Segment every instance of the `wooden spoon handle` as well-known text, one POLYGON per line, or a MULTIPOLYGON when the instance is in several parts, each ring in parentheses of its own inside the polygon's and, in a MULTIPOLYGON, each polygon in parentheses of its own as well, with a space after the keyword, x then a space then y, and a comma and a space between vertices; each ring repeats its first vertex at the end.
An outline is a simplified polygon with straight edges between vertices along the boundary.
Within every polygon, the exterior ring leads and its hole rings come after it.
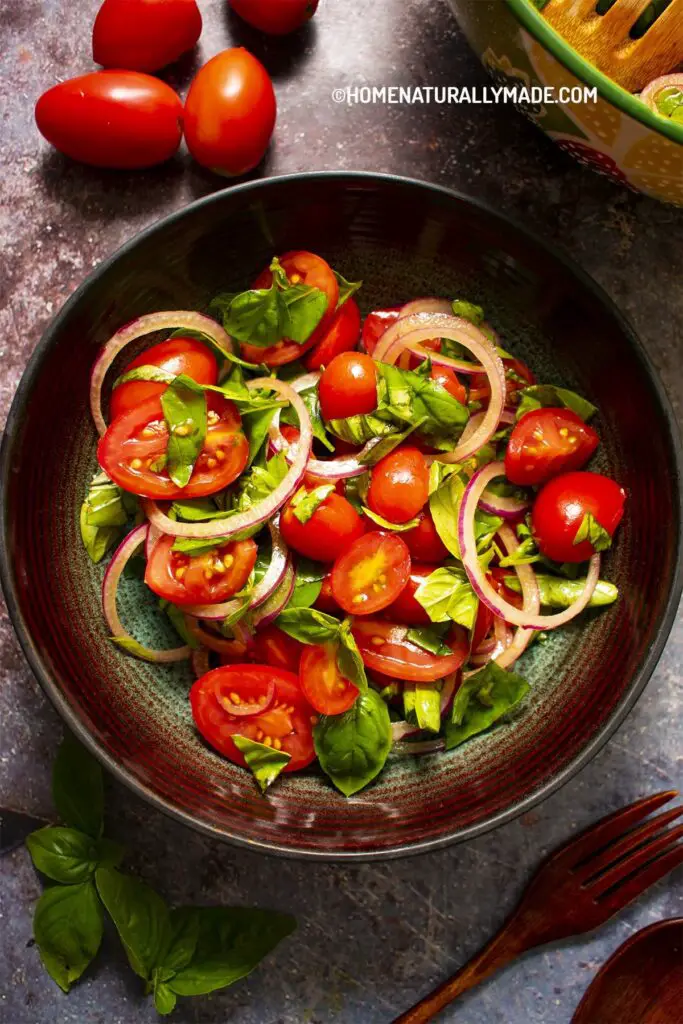
POLYGON ((476 986, 489 976, 495 973, 522 953, 535 944, 526 930, 519 928, 519 920, 512 917, 493 938, 489 943, 453 976, 434 990, 425 998, 394 1020, 392 1024, 427 1024, 443 1009, 466 991, 476 986))

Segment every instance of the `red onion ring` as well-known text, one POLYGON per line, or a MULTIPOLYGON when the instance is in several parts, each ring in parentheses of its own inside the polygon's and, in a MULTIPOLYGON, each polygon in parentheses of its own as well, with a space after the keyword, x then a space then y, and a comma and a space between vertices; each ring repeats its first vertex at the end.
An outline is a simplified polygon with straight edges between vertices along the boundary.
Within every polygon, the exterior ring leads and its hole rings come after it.
POLYGON ((150 524, 147 533, 145 544, 145 559, 150 560, 152 549, 163 534, 156 527, 150 524))
MULTIPOLYGON (((409 346, 403 342, 413 331, 428 329, 430 333, 422 336, 421 341, 435 340, 447 336, 442 333, 442 327, 452 330, 459 329, 459 336, 452 336, 452 339, 470 349, 465 339, 479 341, 483 338, 490 351, 495 351, 495 346, 470 322, 451 313, 420 312, 400 317, 382 335, 373 353, 373 360, 392 364, 396 362, 401 351, 409 346)), ((410 345, 418 346, 415 351, 411 346, 410 351, 423 358, 429 358, 458 372, 473 374, 486 372, 483 367, 468 361, 453 359, 434 351, 421 348, 414 338, 410 345)))
POLYGON ((683 90, 683 73, 673 73, 655 79, 646 85, 640 94, 638 98, 647 105, 650 109, 661 117, 662 115, 657 106, 656 101, 657 94, 664 89, 670 87, 677 88, 683 90))
POLYGON ((192 669, 196 679, 202 678, 210 669, 209 651, 205 648, 199 648, 192 651, 191 658, 192 669))
POLYGON ((254 628, 264 628, 274 621, 289 601, 294 589, 296 577, 296 573, 292 562, 288 561, 287 567, 281 583, 268 600, 263 603, 255 613, 253 617, 254 628))
POLYGON ((207 649, 220 654, 227 654, 239 658, 244 656, 247 651, 247 645, 238 640, 221 637, 202 628, 200 624, 190 614, 185 614, 185 624, 189 633, 207 649))
MULTIPOLYGON (((535 573, 530 565, 519 565, 515 567, 522 588, 523 600, 523 609, 525 613, 536 615, 540 612, 540 595, 535 573)), ((499 667, 504 668, 512 666, 526 649, 533 635, 533 630, 519 627, 515 632, 512 642, 495 660, 499 667)), ((520 546, 512 528, 503 525, 498 534, 508 554, 513 554, 520 546)))
POLYGON ((157 651, 138 644, 122 625, 118 612, 116 598, 119 580, 127 563, 134 553, 145 543, 148 528, 147 524, 142 524, 129 533, 116 550, 107 568, 102 585, 102 602, 104 615, 113 638, 134 641, 137 645, 137 650, 128 652, 143 660, 156 663, 169 663, 184 660, 190 657, 191 651, 188 645, 173 649, 157 651))
POLYGON ((412 315, 425 313, 446 315, 453 316, 453 311, 452 302, 446 299, 430 297, 431 298, 420 298, 412 300, 405 304, 401 307, 399 319, 412 315))
MULTIPOLYGON (((445 746, 445 740, 441 737, 426 740, 406 742, 397 742, 393 749, 393 753, 400 756, 434 753, 443 750, 445 746)), ((393 725, 400 725, 405 723, 393 723, 393 725)), ((392 727, 392 736, 393 734, 393 726, 392 727)))
POLYGON ((182 329, 201 332, 211 339, 219 348, 232 353, 233 347, 231 338, 215 320, 197 312, 191 311, 166 311, 144 315, 135 319, 117 331, 103 347, 92 369, 90 384, 90 405, 92 417, 99 435, 102 436, 107 429, 101 406, 101 392, 106 373, 122 349, 134 340, 156 331, 167 329, 182 329))
POLYGON ((487 489, 482 496, 479 503, 480 507, 489 513, 505 519, 512 519, 517 517, 529 508, 531 502, 509 497, 505 497, 497 495, 487 489))
MULTIPOLYGON (((598 581, 600 568, 600 555, 596 553, 591 558, 585 587, 578 599, 568 608, 558 614, 542 616, 518 609, 499 595, 489 583, 481 566, 477 552, 474 525, 474 514, 482 494, 491 480, 504 474, 504 463, 495 462, 487 465, 475 473, 467 485, 461 503, 458 524, 458 535, 463 564, 475 593, 494 613, 512 624, 536 630, 547 630, 556 628, 570 621, 586 607, 598 581)), ((517 570, 529 569, 533 573, 530 566, 515 566, 517 570)), ((520 582, 523 586, 523 578, 520 573, 520 582)))
POLYGON ((260 378, 247 382, 246 386, 251 390, 270 389, 275 391, 292 404, 299 418, 300 432, 297 454, 286 476, 267 498, 253 509, 227 519, 196 523, 190 523, 172 520, 162 512, 157 503, 149 499, 143 499, 143 507, 149 521, 163 532, 169 535, 202 538, 229 537, 267 522, 294 493, 300 484, 305 474, 312 443, 312 428, 310 418, 302 400, 289 384, 276 378, 260 378))

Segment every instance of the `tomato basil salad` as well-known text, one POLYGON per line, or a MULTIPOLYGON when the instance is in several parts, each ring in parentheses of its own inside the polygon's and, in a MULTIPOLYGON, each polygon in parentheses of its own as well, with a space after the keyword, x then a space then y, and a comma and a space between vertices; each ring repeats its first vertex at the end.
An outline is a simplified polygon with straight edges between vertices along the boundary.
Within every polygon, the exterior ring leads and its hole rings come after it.
POLYGON ((536 382, 530 368, 505 350, 478 306, 462 299, 423 298, 361 317, 355 294, 361 285, 347 281, 316 254, 298 250, 275 257, 248 290, 216 296, 210 312, 172 311, 147 314, 125 326, 104 346, 92 371, 91 410, 99 436, 97 472, 81 510, 81 532, 90 557, 97 562, 118 542, 102 583, 104 613, 114 642, 133 656, 164 664, 190 658, 197 677, 189 696, 194 721, 203 738, 223 756, 252 770, 263 791, 280 774, 318 763, 342 793, 352 795, 378 776, 389 754, 450 750, 509 715, 530 688, 513 667, 530 642, 574 619, 586 607, 612 604, 618 590, 600 578, 600 562, 622 517, 626 492, 613 480, 583 468, 599 445, 592 403, 564 388, 536 382), (174 650, 149 650, 127 633, 117 611, 117 585, 128 561, 143 551, 144 579, 184 642, 174 650), (101 407, 106 373, 127 345, 161 330, 171 334, 134 358, 112 384, 108 426, 101 407))

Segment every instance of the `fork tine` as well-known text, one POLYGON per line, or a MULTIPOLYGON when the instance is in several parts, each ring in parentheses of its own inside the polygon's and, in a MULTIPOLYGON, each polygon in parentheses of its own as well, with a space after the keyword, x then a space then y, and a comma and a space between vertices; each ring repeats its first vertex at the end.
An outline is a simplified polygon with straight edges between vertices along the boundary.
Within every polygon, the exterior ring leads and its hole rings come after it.
POLYGON ((679 805, 649 820, 626 834, 622 839, 606 847, 602 852, 584 860, 577 871, 578 875, 583 881, 587 881, 600 873, 656 833, 660 832, 667 826, 683 814, 683 805, 679 805))
POLYGON ((588 856, 598 852, 609 843, 622 836, 624 832, 643 818, 677 796, 677 790, 671 790, 650 795, 604 818, 594 826, 586 830, 561 850, 560 854, 563 860, 570 856, 572 863, 575 868, 588 856))
POLYGON ((671 849, 662 853, 655 859, 599 900, 599 906, 606 910, 611 915, 620 910, 636 899, 647 889, 659 881, 670 872, 683 863, 683 845, 678 845, 671 849))
POLYGON ((615 44, 621 39, 628 36, 630 30, 643 12, 650 4, 651 0, 618 0, 602 17, 602 23, 601 32, 606 34, 608 29, 612 32, 615 44))
POLYGON ((658 63, 662 61, 662 66, 674 68, 683 58, 683 35, 681 31, 681 20, 683 16, 683 0, 672 0, 668 7, 660 14, 640 39, 635 41, 633 52, 643 53, 643 61, 650 54, 656 57, 658 63))
MULTIPOLYGON (((617 885, 648 864, 657 856, 673 846, 683 835, 683 824, 673 829, 668 830, 651 840, 595 879, 587 885, 593 897, 598 900, 610 889, 617 885)), ((679 848, 683 851, 683 846, 679 848)))

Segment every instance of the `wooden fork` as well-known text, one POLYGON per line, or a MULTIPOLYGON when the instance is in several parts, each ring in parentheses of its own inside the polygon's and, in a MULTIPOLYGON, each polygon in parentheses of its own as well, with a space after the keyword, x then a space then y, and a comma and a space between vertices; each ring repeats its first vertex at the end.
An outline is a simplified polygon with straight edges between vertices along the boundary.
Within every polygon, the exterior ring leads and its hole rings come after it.
POLYGON ((683 806, 674 807, 634 827, 642 819, 677 795, 677 791, 668 791, 644 798, 603 819, 555 852, 541 865, 512 915, 490 942, 455 975, 408 1011, 395 1019, 394 1024, 425 1024, 456 998, 528 950, 543 944, 590 931, 605 922, 677 866, 683 863, 683 845, 677 842, 683 835, 683 824, 666 828, 683 814, 683 806))
POLYGON ((543 15, 563 37, 569 43, 602 72, 631 92, 639 92, 651 81, 667 73, 675 71, 683 58, 683 0, 673 0, 638 39, 632 39, 629 33, 639 17, 651 4, 651 0, 617 0, 603 16, 596 12, 597 0, 548 0, 542 11, 543 15))

